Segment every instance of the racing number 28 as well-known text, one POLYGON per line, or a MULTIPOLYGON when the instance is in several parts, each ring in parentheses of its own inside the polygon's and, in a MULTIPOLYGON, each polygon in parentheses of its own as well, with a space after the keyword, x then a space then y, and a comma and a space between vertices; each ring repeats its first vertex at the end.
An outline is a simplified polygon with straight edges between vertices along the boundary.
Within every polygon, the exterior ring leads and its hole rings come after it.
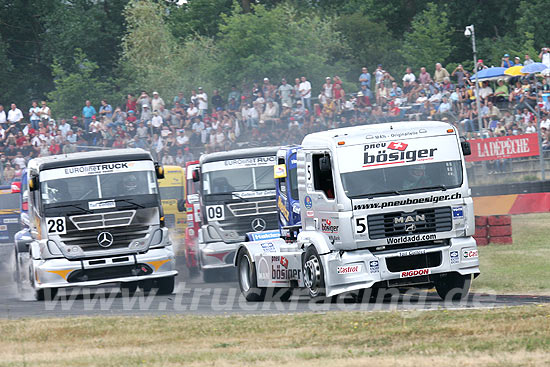
POLYGON ((48 233, 53 234, 66 234, 66 226, 65 217, 51 217, 46 219, 46 224, 48 229, 48 233))

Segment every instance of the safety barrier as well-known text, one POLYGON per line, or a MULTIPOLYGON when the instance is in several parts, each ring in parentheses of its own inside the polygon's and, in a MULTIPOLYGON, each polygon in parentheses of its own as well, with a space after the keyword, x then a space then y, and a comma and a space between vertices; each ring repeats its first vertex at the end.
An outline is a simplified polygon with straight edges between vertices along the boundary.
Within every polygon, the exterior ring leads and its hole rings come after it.
POLYGON ((495 215, 493 216, 475 216, 475 228, 476 226, 474 237, 479 247, 480 246, 484 246, 490 244, 512 244, 513 242, 512 236, 511 215, 495 215))

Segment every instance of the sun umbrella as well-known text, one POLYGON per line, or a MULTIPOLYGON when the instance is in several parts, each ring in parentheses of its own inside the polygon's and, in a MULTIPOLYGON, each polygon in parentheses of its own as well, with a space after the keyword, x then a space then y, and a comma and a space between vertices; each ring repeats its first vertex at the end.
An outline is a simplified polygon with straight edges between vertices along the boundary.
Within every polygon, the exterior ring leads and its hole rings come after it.
POLYGON ((476 77, 476 74, 477 74, 479 82, 480 81, 482 81, 495 80, 501 77, 505 76, 503 72, 507 69, 503 67, 494 67, 492 68, 484 69, 471 76, 470 79, 471 81, 475 81, 476 77))
POLYGON ((547 69, 547 66, 545 64, 537 62, 535 62, 523 67, 521 70, 521 72, 525 74, 529 74, 541 72, 546 69, 547 69))
POLYGON ((526 75, 522 72, 522 68, 524 68, 525 67, 521 65, 517 65, 506 69, 504 72, 504 74, 511 76, 519 76, 526 75))

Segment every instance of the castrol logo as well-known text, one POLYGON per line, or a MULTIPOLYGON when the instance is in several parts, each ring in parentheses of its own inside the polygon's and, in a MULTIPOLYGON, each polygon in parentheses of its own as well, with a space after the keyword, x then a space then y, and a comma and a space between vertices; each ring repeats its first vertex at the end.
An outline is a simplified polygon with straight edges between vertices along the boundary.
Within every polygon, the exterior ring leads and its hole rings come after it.
POLYGON ((430 274, 430 269, 428 268, 424 268, 426 269, 418 269, 406 271, 402 271, 400 275, 400 278, 406 278, 410 277, 421 276, 430 274))
POLYGON ((346 274, 357 273, 361 271, 361 265, 354 265, 350 266, 341 266, 337 267, 337 274, 346 274))

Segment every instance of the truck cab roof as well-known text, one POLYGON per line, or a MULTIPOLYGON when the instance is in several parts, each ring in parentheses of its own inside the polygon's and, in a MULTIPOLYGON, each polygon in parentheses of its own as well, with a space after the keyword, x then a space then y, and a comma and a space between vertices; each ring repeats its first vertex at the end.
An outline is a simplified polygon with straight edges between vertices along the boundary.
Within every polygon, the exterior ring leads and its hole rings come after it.
POLYGON ((201 165, 205 163, 212 162, 222 161, 226 160, 235 159, 248 158, 262 156, 275 156, 279 148, 274 146, 272 147, 263 147, 259 148, 239 149, 235 150, 206 154, 202 155, 200 159, 200 163, 201 165))
POLYGON ((415 137, 425 137, 443 135, 448 134, 448 129, 454 129, 453 126, 447 123, 438 121, 403 121, 387 123, 356 126, 336 129, 314 133, 307 135, 302 142, 303 148, 336 148, 340 146, 344 146, 396 139, 403 139, 415 137))
POLYGON ((143 149, 134 148, 132 149, 114 149, 66 154, 35 158, 29 161, 29 168, 39 170, 77 166, 92 164, 118 162, 124 161, 147 160, 153 160, 151 154, 143 149))

